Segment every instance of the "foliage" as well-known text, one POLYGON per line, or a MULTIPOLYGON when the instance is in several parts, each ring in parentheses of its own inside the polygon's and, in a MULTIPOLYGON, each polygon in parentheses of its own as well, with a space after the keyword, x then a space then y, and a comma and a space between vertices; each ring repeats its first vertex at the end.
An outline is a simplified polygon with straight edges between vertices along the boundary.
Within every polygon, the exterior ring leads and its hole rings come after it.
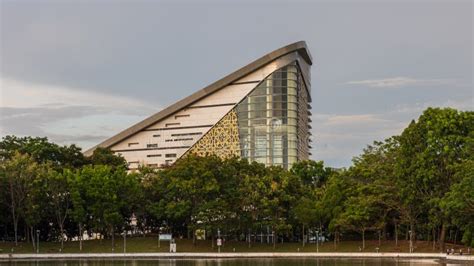
POLYGON ((460 163, 457 167, 456 175, 461 181, 451 186, 450 190, 441 201, 441 207, 446 214, 446 216, 451 218, 451 222, 464 230, 462 241, 470 246, 474 246, 474 160, 470 159, 460 163))
POLYGON ((50 162, 52 166, 59 169, 62 168, 75 168, 80 167, 86 163, 86 160, 82 153, 80 148, 74 145, 66 146, 62 146, 49 142, 47 138, 37 137, 18 137, 9 135, 4 137, 0 143, 0 161, 4 161, 10 159, 17 152, 23 154, 28 154, 38 163, 43 163, 50 162))
POLYGON ((109 166, 115 168, 119 167, 123 167, 126 168, 127 164, 125 160, 122 156, 118 155, 118 156, 114 154, 111 150, 106 148, 99 147, 94 150, 94 151, 92 155, 88 158, 88 160, 91 164, 98 165, 104 165, 109 166))
POLYGON ((0 143, 0 226, 6 239, 34 239, 34 230, 41 230, 41 238, 54 241, 95 233, 113 240, 115 235, 123 230, 135 229, 142 233, 164 231, 195 240, 195 231, 206 232, 207 237, 214 239, 218 231, 228 239, 252 241, 270 239, 267 233, 271 234, 274 248, 277 242, 301 240, 315 231, 334 240, 336 248, 340 239, 362 239, 362 248, 366 247, 364 239, 373 237, 398 239, 400 234, 411 235, 411 240, 425 239, 438 242, 438 247, 442 249, 445 241, 455 241, 459 231, 465 244, 474 246, 474 113, 451 109, 428 108, 416 121, 412 121, 401 134, 369 145, 354 159, 351 168, 338 170, 325 167, 322 161, 299 161, 288 170, 278 167, 266 167, 262 164, 237 158, 222 159, 215 156, 200 157, 188 154, 169 167, 160 170, 142 167, 136 172, 129 172, 124 158, 116 155, 109 149, 97 148, 91 157, 85 158, 76 146, 60 146, 42 138, 6 136, 0 143), (132 216, 138 219, 137 227, 131 224, 132 216))

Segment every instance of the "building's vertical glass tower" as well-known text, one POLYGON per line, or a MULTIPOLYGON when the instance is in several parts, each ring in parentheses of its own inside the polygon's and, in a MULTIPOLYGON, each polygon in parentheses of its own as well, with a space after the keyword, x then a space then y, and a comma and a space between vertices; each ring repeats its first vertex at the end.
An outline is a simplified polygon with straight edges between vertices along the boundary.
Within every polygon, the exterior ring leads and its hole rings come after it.
POLYGON ((308 94, 298 64, 294 62, 275 71, 266 78, 241 102, 236 106, 238 121, 241 153, 241 157, 269 165, 281 166, 288 169, 295 161, 308 158, 308 94))

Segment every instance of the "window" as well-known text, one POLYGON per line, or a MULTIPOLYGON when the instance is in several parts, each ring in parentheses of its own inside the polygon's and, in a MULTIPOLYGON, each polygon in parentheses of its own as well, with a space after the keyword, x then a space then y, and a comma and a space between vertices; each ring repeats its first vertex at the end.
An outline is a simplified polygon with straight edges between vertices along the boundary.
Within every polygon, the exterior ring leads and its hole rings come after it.
POLYGON ((166 154, 165 157, 168 158, 175 158, 178 156, 175 154, 166 154))
POLYGON ((174 141, 186 141, 193 140, 193 138, 176 138, 178 139, 174 139, 174 141))
POLYGON ((180 118, 186 117, 190 117, 190 115, 188 114, 184 114, 180 115, 175 115, 175 119, 180 118))
POLYGON ((159 165, 157 164, 147 164, 148 167, 156 167, 159 165))
POLYGON ((160 157, 163 155, 159 154, 151 154, 147 155, 147 157, 160 157))
POLYGON ((147 144, 147 148, 157 148, 158 146, 158 144, 147 144))
POLYGON ((195 132, 191 133, 182 133, 176 134, 172 134, 170 135, 174 137, 183 136, 187 136, 198 135, 202 135, 202 133, 200 132, 195 132))
POLYGON ((138 142, 134 142, 132 143, 128 143, 128 147, 134 146, 140 144, 138 142))
POLYGON ((153 137, 161 137, 161 135, 159 134, 154 134, 153 137))
POLYGON ((257 135, 255 141, 255 156, 258 157, 265 157, 267 154, 267 140, 266 135, 257 135))
POLYGON ((179 126, 181 124, 179 123, 167 123, 166 122, 165 127, 175 126, 179 126))

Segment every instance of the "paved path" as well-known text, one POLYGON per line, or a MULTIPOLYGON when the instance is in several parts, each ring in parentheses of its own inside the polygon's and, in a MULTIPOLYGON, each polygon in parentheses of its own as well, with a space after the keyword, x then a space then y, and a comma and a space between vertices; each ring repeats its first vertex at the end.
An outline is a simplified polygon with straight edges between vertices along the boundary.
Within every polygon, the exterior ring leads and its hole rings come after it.
POLYGON ((440 253, 361 253, 312 253, 308 252, 292 253, 278 252, 280 253, 270 253, 266 252, 256 253, 234 253, 63 253, 41 254, 0 254, 0 261, 11 260, 40 259, 108 259, 120 259, 127 258, 134 259, 139 258, 148 259, 171 258, 258 258, 298 258, 302 257, 311 258, 396 258, 419 259, 440 259, 470 261, 474 263, 474 255, 448 255, 440 253))

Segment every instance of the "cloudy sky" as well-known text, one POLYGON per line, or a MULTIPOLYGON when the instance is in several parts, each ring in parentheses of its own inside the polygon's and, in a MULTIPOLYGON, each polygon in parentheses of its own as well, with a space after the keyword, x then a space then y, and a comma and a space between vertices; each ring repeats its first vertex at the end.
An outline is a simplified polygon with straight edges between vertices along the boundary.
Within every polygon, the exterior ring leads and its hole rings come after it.
POLYGON ((314 146, 312 159, 324 160, 328 165, 338 167, 350 165, 351 159, 373 140, 382 140, 399 132, 427 106, 446 106, 473 111, 473 1, 298 1, 187 1, 48 1, 0 0, 0 134, 47 136, 53 141, 63 144, 75 143, 86 149, 265 54, 280 47, 299 40, 306 40, 315 62, 312 68, 313 122, 314 146))

